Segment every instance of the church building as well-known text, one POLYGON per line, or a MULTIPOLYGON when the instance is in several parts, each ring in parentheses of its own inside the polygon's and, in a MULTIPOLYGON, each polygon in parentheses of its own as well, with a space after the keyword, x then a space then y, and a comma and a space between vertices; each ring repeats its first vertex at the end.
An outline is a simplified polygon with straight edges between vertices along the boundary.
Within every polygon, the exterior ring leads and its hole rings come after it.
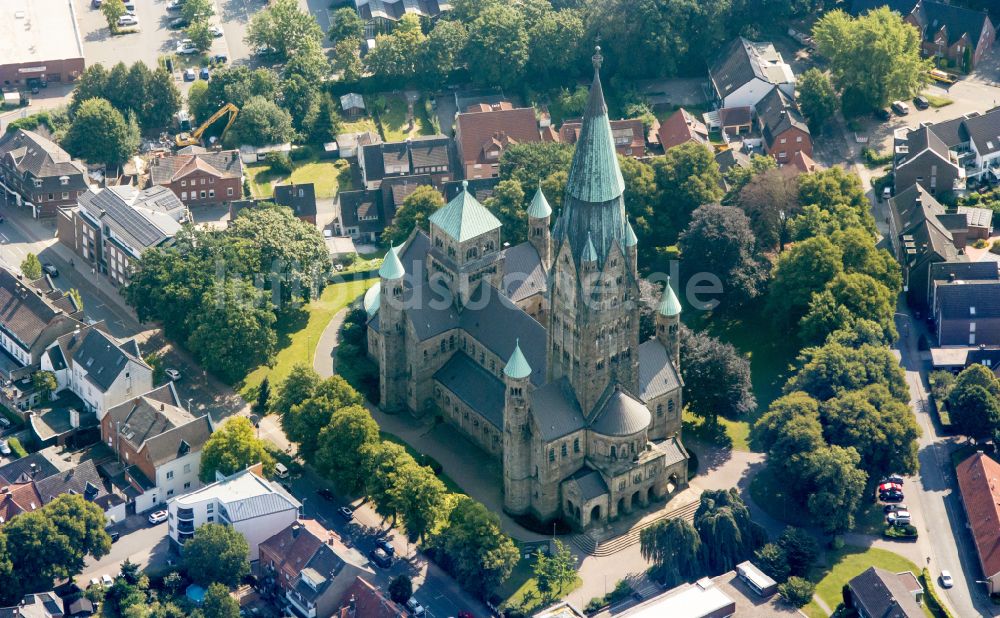
POLYGON ((687 453, 681 441, 682 382, 679 376, 679 324, 681 305, 668 284, 655 311, 656 336, 640 344, 637 238, 625 214, 624 187, 599 75, 600 51, 594 57, 595 73, 559 215, 551 226, 552 209, 539 187, 527 211, 529 241, 515 246, 503 246, 500 221, 465 189, 429 218, 430 234, 417 230, 404 243, 387 252, 378 282, 364 297, 368 316, 368 351, 380 366, 381 405, 388 410, 439 414, 503 464, 504 508, 511 515, 530 515, 544 522, 559 518, 581 530, 665 500, 687 486, 687 453))

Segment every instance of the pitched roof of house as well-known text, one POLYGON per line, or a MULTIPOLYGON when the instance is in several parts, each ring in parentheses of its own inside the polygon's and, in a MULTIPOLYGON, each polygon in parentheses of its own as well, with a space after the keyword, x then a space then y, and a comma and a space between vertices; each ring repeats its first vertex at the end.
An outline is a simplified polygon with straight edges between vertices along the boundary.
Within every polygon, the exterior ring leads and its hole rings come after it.
POLYGON ((569 381, 564 377, 548 383, 534 391, 532 395, 532 408, 534 412, 533 417, 543 441, 550 441, 582 429, 586 426, 586 421, 569 381))
POLYGON ((708 130, 704 123, 681 107, 659 125, 658 135, 660 143, 665 150, 691 141, 701 143, 708 143, 708 130))
POLYGON ((456 115, 456 135, 459 139, 464 164, 494 164, 499 161, 487 159, 485 154, 491 146, 498 145, 504 147, 510 143, 532 143, 541 141, 540 135, 534 109, 527 108, 504 109, 485 111, 467 111, 456 115))
POLYGON ((168 187, 153 186, 141 191, 130 185, 120 185, 89 191, 77 200, 81 209, 96 226, 110 228, 117 239, 127 244, 128 248, 137 253, 147 248, 158 246, 170 239, 181 229, 181 223, 186 217, 187 210, 183 203, 168 187))
POLYGON ((733 166, 737 166, 745 168, 749 168, 751 164, 750 156, 742 151, 731 148, 719 151, 715 156, 715 159, 720 168, 720 172, 724 173, 733 166))
POLYGON ((665 347, 657 339, 651 339, 641 343, 638 349, 639 359, 639 395, 646 403, 681 386, 681 380, 665 347))
MULTIPOLYGON (((619 119, 609 121, 616 145, 634 148, 645 145, 645 129, 641 119, 619 119), (625 142, 626 138, 630 141, 625 142)), ((582 125, 582 119, 566 120, 559 129, 559 140, 563 143, 574 144, 578 141, 582 125)))
POLYGON ((961 144, 969 141, 969 135, 965 125, 965 121, 970 118, 980 115, 979 111, 969 114, 930 125, 931 130, 949 149, 954 148, 961 144))
POLYGON ((972 321, 1000 317, 1000 281, 994 280, 957 280, 953 282, 939 283, 936 292, 936 304, 940 311, 940 320, 946 320, 955 319, 972 321))
POLYGON ((64 615, 64 607, 63 600, 52 591, 42 593, 28 594, 24 596, 18 609, 18 615, 22 618, 56 618, 64 615))
POLYGON ((383 206, 382 191, 362 189, 351 191, 344 191, 339 193, 342 220, 345 228, 357 227, 361 233, 380 232, 387 224, 382 213, 383 206))
POLYGON ((850 13, 856 16, 883 6, 887 6, 891 9, 900 13, 905 16, 911 13, 920 0, 854 0, 850 8, 850 13))
POLYGON ((909 132, 906 139, 908 148, 906 152, 896 159, 896 166, 900 167, 916 159, 918 155, 926 151, 932 152, 951 165, 949 149, 945 142, 929 127, 922 126, 909 132))
POLYGON ((66 190, 83 190, 87 188, 86 179, 86 169, 82 163, 72 159, 70 155, 54 142, 34 132, 22 129, 0 136, 0 160, 10 157, 16 170, 22 174, 26 172, 36 178, 51 179, 56 182, 43 184, 45 188, 64 186, 66 190), (62 186, 58 178, 68 176, 68 184, 62 186))
POLYGON ((108 334, 97 328, 88 328, 85 334, 81 333, 83 338, 72 357, 73 363, 82 367, 87 374, 88 379, 104 393, 111 386, 127 365, 130 360, 146 366, 144 361, 123 349, 123 345, 108 334))
POLYGON ((962 279, 960 280, 1000 280, 1000 271, 996 262, 989 261, 979 262, 965 262, 940 262, 932 264, 930 268, 930 279, 935 280, 962 279))
POLYGON ((196 171, 204 172, 217 178, 241 178, 243 174, 242 162, 238 150, 212 151, 187 154, 175 154, 157 158, 152 160, 149 165, 150 181, 152 185, 161 185, 170 184, 183 178, 196 171))
POLYGON ((809 130, 803 117, 795 104, 794 100, 777 87, 773 87, 756 105, 755 109, 758 117, 763 126, 763 136, 769 147, 773 145, 775 141, 780 135, 793 128, 809 134, 809 130))
POLYGON ((429 218, 430 223, 438 227, 449 236, 460 243, 495 230, 501 227, 501 222, 468 191, 464 190, 450 202, 433 213, 429 218))
POLYGON ((804 152, 800 150, 796 150, 790 160, 789 166, 797 170, 801 173, 809 173, 815 171, 817 168, 817 163, 804 152))
POLYGON ((334 614, 339 618, 404 618, 408 615, 403 609, 370 583, 358 576, 353 583, 344 593, 338 603, 339 610, 334 614))
POLYGON ((140 454, 146 454, 155 466, 173 460, 190 452, 200 450, 212 433, 212 423, 207 413, 196 417, 183 407, 172 382, 168 383, 143 395, 119 404, 108 411, 112 424, 119 436, 140 454))
POLYGON ((963 35, 968 34, 972 49, 976 48, 984 32, 986 23, 989 18, 985 12, 929 0, 923 0, 920 4, 926 25, 925 39, 933 40, 935 34, 943 28, 947 31, 949 47, 959 41, 963 35))
POLYGON ((260 544, 261 550, 279 558, 281 562, 274 565, 277 570, 283 571, 292 578, 292 587, 304 598, 313 601, 324 593, 332 582, 341 572, 347 562, 357 566, 363 566, 367 561, 357 550, 347 547, 336 533, 312 519, 301 519, 291 524, 260 544), (311 580, 315 586, 301 585, 303 582, 295 580, 304 576, 311 580))
POLYGON ((315 217, 317 213, 315 187, 313 183, 302 183, 298 184, 285 184, 275 186, 273 190, 273 199, 275 203, 290 208, 297 217, 315 217))
POLYGON ((992 154, 1000 150, 1000 108, 995 108, 983 114, 965 118, 964 125, 971 139, 980 155, 992 154))
POLYGON ((719 116, 720 124, 723 129, 730 127, 743 127, 752 123, 752 108, 748 106, 740 106, 736 107, 724 108, 719 110, 719 116))
POLYGON ((923 256, 935 253, 946 259, 957 258, 958 252, 954 245, 953 235, 941 220, 945 216, 945 208, 919 184, 915 184, 889 199, 889 212, 909 254, 908 261, 918 260, 923 256))
POLYGON ((914 592, 908 588, 898 574, 876 567, 871 567, 859 575, 847 582, 854 593, 856 601, 865 609, 867 615, 882 618, 919 618, 923 616, 923 611, 915 600, 914 592))
POLYGON ((1000 464, 982 452, 977 452, 956 466, 956 473, 963 501, 983 571, 988 578, 1000 572, 1000 464))
POLYGON ((363 159, 365 179, 370 183, 383 179, 387 174, 386 169, 391 166, 395 168, 405 166, 404 174, 414 174, 418 168, 435 167, 444 167, 446 171, 452 167, 450 154, 451 138, 441 135, 415 137, 402 142, 378 143, 363 145, 358 159, 363 159))
POLYGON ((88 459, 70 470, 60 471, 48 477, 35 482, 38 493, 42 499, 43 503, 47 504, 62 494, 71 493, 82 495, 89 501, 94 502, 106 497, 108 493, 93 461, 88 459))
POLYGON ((772 44, 768 42, 755 42, 738 36, 729 44, 710 69, 710 77, 719 93, 724 97, 756 78, 775 84, 782 84, 794 81, 794 76, 772 44))
POLYGON ((0 482, 0 525, 9 521, 17 515, 41 508, 43 502, 37 490, 34 482, 7 484, 0 482))
POLYGON ((547 287, 547 276, 543 265, 535 247, 528 242, 503 249, 504 263, 504 275, 501 287, 506 296, 516 303, 534 294, 544 293, 547 287))
POLYGON ((967 223, 968 227, 978 227, 989 228, 992 224, 993 211, 991 209, 969 206, 958 206, 957 213, 966 215, 967 223))
POLYGON ((41 292, 28 283, 20 279, 10 270, 0 267, 0 328, 12 338, 19 342, 27 349, 34 344, 53 320, 68 313, 59 308, 41 292))
POLYGON ((34 452, 22 458, 17 459, 5 465, 0 467, 0 484, 9 483, 25 483, 34 480, 39 480, 55 474, 58 470, 44 455, 38 452, 34 452))

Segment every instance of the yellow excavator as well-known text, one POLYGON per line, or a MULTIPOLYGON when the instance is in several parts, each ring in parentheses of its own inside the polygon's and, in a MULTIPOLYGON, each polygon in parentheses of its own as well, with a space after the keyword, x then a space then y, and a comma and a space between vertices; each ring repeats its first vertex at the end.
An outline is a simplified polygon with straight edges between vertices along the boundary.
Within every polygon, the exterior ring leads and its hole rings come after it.
POLYGON ((191 133, 183 132, 176 135, 175 140, 176 147, 182 147, 199 144, 203 134, 207 129, 224 115, 229 114, 228 122, 219 137, 220 142, 235 120, 239 110, 233 103, 227 103, 191 133))

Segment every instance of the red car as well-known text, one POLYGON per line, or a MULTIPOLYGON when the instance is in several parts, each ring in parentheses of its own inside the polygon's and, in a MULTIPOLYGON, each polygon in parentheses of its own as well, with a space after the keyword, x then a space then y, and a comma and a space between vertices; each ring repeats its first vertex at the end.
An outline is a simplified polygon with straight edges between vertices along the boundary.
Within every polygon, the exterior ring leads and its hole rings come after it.
POLYGON ((893 491, 899 491, 901 492, 903 488, 901 484, 888 482, 887 483, 883 483, 878 486, 877 493, 883 493, 893 491))

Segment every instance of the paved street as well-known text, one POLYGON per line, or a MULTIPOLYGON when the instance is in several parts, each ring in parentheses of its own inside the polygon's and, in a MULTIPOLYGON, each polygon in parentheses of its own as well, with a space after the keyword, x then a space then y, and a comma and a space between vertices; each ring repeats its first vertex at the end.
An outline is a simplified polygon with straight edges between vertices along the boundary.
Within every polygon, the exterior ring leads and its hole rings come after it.
POLYGON ((135 515, 123 524, 119 524, 116 528, 121 534, 119 540, 113 543, 110 553, 97 561, 88 556, 82 573, 76 577, 77 584, 85 588, 91 579, 107 574, 113 577, 120 571, 121 565, 127 558, 144 569, 150 569, 156 572, 168 566, 167 561, 177 557, 170 553, 166 522, 153 526, 148 523, 144 515, 135 515))

